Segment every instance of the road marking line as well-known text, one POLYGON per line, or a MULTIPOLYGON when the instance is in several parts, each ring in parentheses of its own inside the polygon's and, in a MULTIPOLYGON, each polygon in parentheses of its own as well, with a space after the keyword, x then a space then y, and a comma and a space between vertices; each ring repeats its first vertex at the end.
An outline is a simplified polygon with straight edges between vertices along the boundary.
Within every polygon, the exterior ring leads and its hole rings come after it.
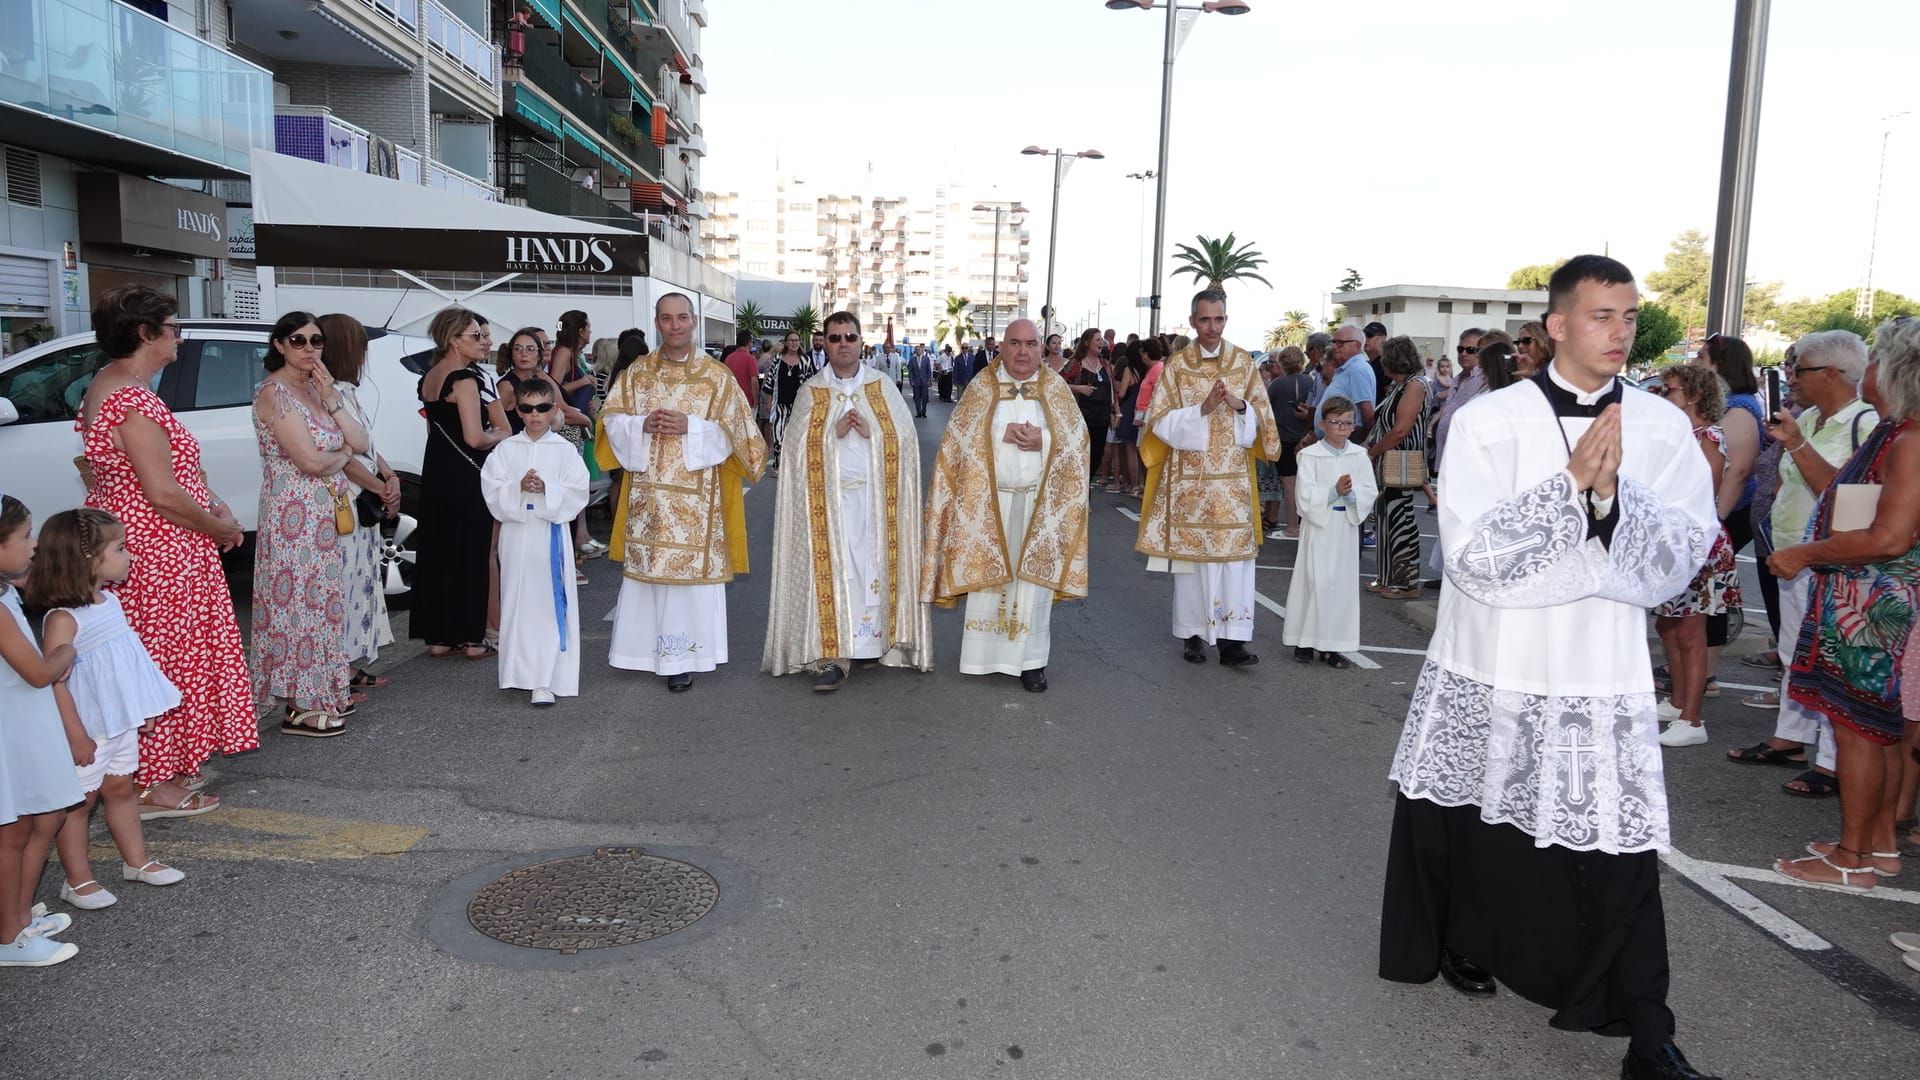
POLYGON ((1139 514, 1135 511, 1126 507, 1115 507, 1121 514, 1136 522, 1139 522, 1139 514))
POLYGON ((1863 892, 1820 883, 1803 881, 1786 877, 1775 872, 1771 867, 1759 868, 1730 864, 1703 862, 1713 872, 1730 879, 1747 880, 1826 892, 1836 892, 1920 905, 1920 891, 1896 888, 1882 884, 1863 892))
MULTIPOLYGON (((148 844, 166 853, 168 858, 231 861, 273 860, 278 861, 357 860, 373 856, 402 854, 414 848, 430 832, 427 828, 248 808, 225 807, 216 814, 190 822, 167 823, 168 829, 148 828, 148 844), (232 829, 259 835, 244 839, 218 836, 218 829, 232 829)), ((110 851, 95 856, 110 857, 110 851)))
POLYGON ((1757 685, 1720 681, 1719 686, 1723 689, 1728 689, 1751 692, 1769 692, 1778 690, 1778 684, 1768 685, 1757 685))
MULTIPOLYGON (((1677 849, 1671 849, 1660 857, 1666 865, 1758 926, 1791 947, 1803 951, 1825 951, 1834 948, 1830 942, 1732 882, 1724 871, 1747 869, 1692 859, 1677 849)), ((1785 879, 1776 879, 1785 884, 1791 884, 1785 879)))

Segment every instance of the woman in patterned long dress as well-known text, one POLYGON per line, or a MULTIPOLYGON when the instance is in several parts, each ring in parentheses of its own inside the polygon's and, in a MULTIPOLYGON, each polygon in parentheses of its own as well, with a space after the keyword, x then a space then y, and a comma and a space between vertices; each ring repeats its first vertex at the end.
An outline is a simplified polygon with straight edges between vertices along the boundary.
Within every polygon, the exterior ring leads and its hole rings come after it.
MULTIPOLYGON (((1707 741, 1701 711, 1709 669, 1706 618, 1733 610, 1741 601, 1732 545, 1723 524, 1705 563, 1686 591, 1655 608, 1656 622, 1672 679, 1671 700, 1659 704, 1659 716, 1670 723, 1660 736, 1661 744, 1671 747, 1702 745, 1707 741)), ((1720 377, 1710 367, 1676 366, 1665 370, 1658 392, 1687 415, 1712 477, 1717 500, 1726 465, 1723 436, 1716 424, 1726 410, 1726 401, 1720 377)))
MULTIPOLYGON (((1423 459, 1432 417, 1432 397, 1418 350, 1407 336, 1389 338, 1382 347, 1381 364, 1391 383, 1377 409, 1367 448, 1375 464, 1376 480, 1383 479, 1385 453, 1395 450, 1418 452, 1423 459)), ((1375 510, 1380 562, 1380 577, 1366 587, 1372 592, 1386 599, 1416 600, 1420 593, 1420 534, 1413 507, 1414 487, 1390 487, 1381 482, 1375 510)))
POLYGON ((263 714, 282 700, 288 704, 279 730, 292 736, 329 737, 343 733, 350 675, 344 637, 346 541, 357 534, 353 527, 345 537, 336 528, 336 506, 347 502, 346 465, 371 444, 365 429, 345 407, 321 358, 326 341, 312 315, 296 310, 275 323, 265 364, 268 376, 255 394, 253 421, 263 467, 256 543, 253 618, 253 689, 256 706, 263 714))
POLYGON ((207 489, 198 443, 149 388, 176 355, 179 332, 175 300, 144 286, 125 286, 106 292, 91 312, 96 339, 109 361, 90 381, 78 426, 90 473, 87 505, 108 511, 126 526, 126 547, 135 557, 129 579, 116 589, 129 621, 165 675, 182 693, 182 704, 141 729, 139 782, 143 818, 189 816, 217 809, 218 799, 194 789, 201 765, 216 752, 233 755, 259 746, 242 642, 219 555, 239 545, 245 536, 228 506, 207 489))
POLYGON ((1920 435, 1914 434, 1920 413, 1920 318, 1902 317, 1878 326, 1860 394, 1884 419, 1828 484, 1815 508, 1809 542, 1777 549, 1769 564, 1783 581, 1809 566, 1816 569, 1807 612, 1794 648, 1787 687, 1793 702, 1823 715, 1833 725, 1842 819, 1840 840, 1808 844, 1809 856, 1775 862, 1775 871, 1791 878, 1862 892, 1901 870, 1894 828, 1902 770, 1903 670, 1920 600, 1920 435), (1835 522, 1835 494, 1851 484, 1880 486, 1871 526, 1840 531, 1835 522))
MULTIPOLYGON (((389 517, 399 513, 401 500, 400 479, 371 441, 373 421, 359 399, 357 389, 366 365, 367 341, 364 325, 348 314, 321 315, 317 322, 328 343, 322 357, 348 414, 370 435, 367 450, 354 456, 345 470, 353 495, 372 491, 389 517)), ((377 658, 379 648, 394 642, 379 568, 380 524, 359 527, 352 536, 345 538, 344 617, 345 650, 350 663, 372 664, 377 658)), ((350 691, 357 692, 387 685, 389 681, 360 667, 351 671, 350 691)))

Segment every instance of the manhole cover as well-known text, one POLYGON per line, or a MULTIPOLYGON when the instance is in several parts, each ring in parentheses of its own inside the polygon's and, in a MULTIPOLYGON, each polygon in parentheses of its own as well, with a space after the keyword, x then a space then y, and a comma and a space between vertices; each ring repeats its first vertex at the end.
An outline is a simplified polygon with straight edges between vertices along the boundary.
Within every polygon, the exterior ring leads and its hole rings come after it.
POLYGON ((468 921, 481 933, 508 944, 572 955, 579 951, 634 944, 681 931, 712 910, 720 898, 718 883, 706 872, 688 863, 646 854, 639 848, 605 847, 592 853, 537 863, 513 871, 480 889, 467 906, 468 921))

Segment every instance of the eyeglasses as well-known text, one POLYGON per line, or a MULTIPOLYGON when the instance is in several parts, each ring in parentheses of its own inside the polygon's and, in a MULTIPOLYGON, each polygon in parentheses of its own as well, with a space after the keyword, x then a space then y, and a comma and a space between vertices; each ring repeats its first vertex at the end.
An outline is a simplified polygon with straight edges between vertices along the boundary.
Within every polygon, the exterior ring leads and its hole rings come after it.
POLYGON ((490 333, 482 331, 477 331, 459 336, 477 341, 490 341, 490 333))
POLYGON ((1794 368, 1795 374, 1805 374, 1807 373, 1828 370, 1832 365, 1809 366, 1802 364, 1797 364, 1794 368))
POLYGON ((845 334, 846 335, 829 333, 826 336, 827 341, 832 344, 847 343, 853 343, 857 344, 860 340, 859 333, 845 334))
POLYGON ((284 339, 292 349, 307 349, 322 350, 325 344, 325 335, 318 333, 309 336, 301 333, 294 333, 289 335, 284 339))
POLYGON ((542 414, 549 412, 554 408, 554 403, 549 402, 534 404, 522 403, 517 406, 517 412, 524 415, 537 413, 542 414))
POLYGON ((1673 392, 1671 388, 1663 385, 1651 386, 1646 387, 1646 392, 1659 396, 1665 396, 1671 392, 1673 392))
POLYGON ((537 344, 516 344, 511 347, 511 352, 515 354, 538 354, 541 350, 541 346, 537 344))
POLYGON ((160 325, 160 329, 164 332, 178 338, 181 332, 181 325, 176 321, 163 321, 160 325))
POLYGON ((1335 348, 1343 345, 1360 345, 1364 343, 1359 339, 1343 339, 1335 338, 1332 343, 1335 348))
POLYGON ((1457 352, 1463 355, 1476 355, 1479 350, 1478 346, 1457 346, 1457 352))
POLYGON ((1515 339, 1515 344, 1521 346, 1530 346, 1535 340, 1530 336, 1522 336, 1515 339))
POLYGON ((1355 422, 1350 419, 1345 420, 1323 420, 1321 426, 1330 429, 1351 429, 1355 426, 1355 422))

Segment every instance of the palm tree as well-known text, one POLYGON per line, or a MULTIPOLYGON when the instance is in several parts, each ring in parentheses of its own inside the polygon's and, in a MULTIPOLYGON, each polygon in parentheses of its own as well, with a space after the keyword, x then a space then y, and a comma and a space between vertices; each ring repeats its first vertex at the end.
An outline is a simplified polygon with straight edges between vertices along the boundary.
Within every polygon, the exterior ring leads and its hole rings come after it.
POLYGON ((1266 332, 1263 343, 1263 349, 1270 352, 1277 351, 1290 343, 1284 324, 1277 324, 1266 332))
POLYGON ((1214 240, 1203 235, 1197 237, 1200 246, 1177 244, 1175 275, 1190 274, 1197 281, 1204 280, 1209 288, 1221 288, 1226 281, 1244 278, 1258 281, 1271 287, 1271 283, 1254 271, 1268 261, 1249 242, 1235 249, 1236 236, 1230 232, 1223 240, 1214 240))
POLYGON ((790 318, 790 329, 798 334, 803 342, 803 348, 807 347, 804 343, 809 342, 820 326, 819 314, 812 305, 803 305, 795 310, 790 318))
POLYGON ((762 336, 764 325, 763 321, 765 314, 762 308, 752 300, 742 302, 736 310, 736 323, 739 331, 744 332, 757 339, 762 336))
POLYGON ((970 298, 949 294, 946 300, 946 315, 935 327, 935 341, 948 341, 957 349, 963 347, 966 341, 975 335, 974 313, 971 309, 970 298))
POLYGON ((1276 350, 1291 345, 1303 345, 1307 337, 1314 329, 1310 316, 1306 311, 1296 309, 1284 312, 1284 321, 1276 325, 1267 332, 1265 340, 1265 349, 1276 350))

